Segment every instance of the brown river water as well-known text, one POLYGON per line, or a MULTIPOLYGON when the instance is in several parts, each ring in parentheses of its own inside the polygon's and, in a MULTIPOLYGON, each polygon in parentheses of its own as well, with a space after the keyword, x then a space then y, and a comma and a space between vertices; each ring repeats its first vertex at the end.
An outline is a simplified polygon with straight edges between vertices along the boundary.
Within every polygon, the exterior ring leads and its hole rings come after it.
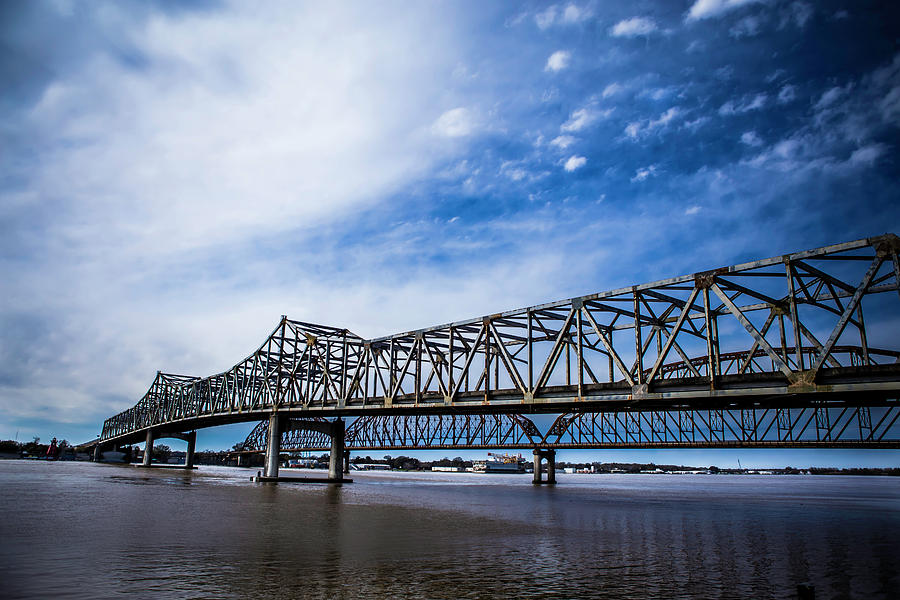
POLYGON ((816 598, 898 598, 900 587, 900 478, 819 476, 640 475, 559 475, 559 486, 532 486, 530 475, 353 472, 354 483, 339 487, 321 484, 255 484, 248 480, 257 470, 206 466, 192 472, 86 463, 0 460, 0 598, 493 598, 796 598, 798 584, 813 584, 816 598))

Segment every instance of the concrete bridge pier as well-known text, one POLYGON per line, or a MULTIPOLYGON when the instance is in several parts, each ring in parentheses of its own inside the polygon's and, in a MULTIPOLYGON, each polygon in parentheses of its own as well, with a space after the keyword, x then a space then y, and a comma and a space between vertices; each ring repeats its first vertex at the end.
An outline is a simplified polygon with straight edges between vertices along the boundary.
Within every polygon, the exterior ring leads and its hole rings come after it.
POLYGON ((196 442, 196 430, 191 432, 186 435, 187 440, 187 447, 185 459, 185 468, 192 469, 194 465, 194 457, 196 442))
POLYGON ((344 453, 345 431, 345 424, 342 418, 337 418, 332 422, 331 441, 331 450, 329 460, 329 480, 336 482, 340 482, 343 480, 345 452, 344 453))
POLYGON ((146 435, 146 440, 142 464, 143 467, 150 467, 152 462, 152 455, 154 439, 154 435, 152 429, 148 429, 146 435))
POLYGON ((556 484, 555 471, 555 459, 556 451, 553 449, 546 449, 534 448, 534 471, 533 484, 537 485, 544 484, 556 484), (542 476, 542 462, 545 458, 547 462, 547 477, 545 481, 542 476))
POLYGON ((350 474, 350 451, 346 450, 343 453, 343 474, 350 474))
POLYGON ((264 475, 267 478, 277 478, 279 471, 279 462, 280 446, 283 424, 283 419, 277 413, 273 413, 269 418, 267 441, 265 470, 264 475))

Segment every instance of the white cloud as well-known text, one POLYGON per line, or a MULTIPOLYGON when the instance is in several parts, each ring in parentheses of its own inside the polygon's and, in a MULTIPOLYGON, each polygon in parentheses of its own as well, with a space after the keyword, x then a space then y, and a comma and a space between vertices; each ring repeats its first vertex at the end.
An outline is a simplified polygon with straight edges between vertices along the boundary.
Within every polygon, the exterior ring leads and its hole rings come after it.
POLYGON ((557 72, 568 67, 571 59, 571 52, 559 50, 550 55, 548 59, 544 70, 547 71, 557 72))
MULTIPOLYGON (((454 145, 428 134, 461 135, 472 130, 477 112, 470 108, 436 117, 435 98, 448 98, 445 108, 462 107, 446 78, 435 78, 435 72, 450 74, 460 59, 459 42, 431 9, 408 7, 402 20, 356 5, 310 7, 291 3, 254 6, 225 3, 213 11, 136 11, 141 18, 119 15, 121 40, 144 61, 139 69, 102 50, 90 51, 89 60, 67 60, 32 111, 16 119, 14 139, 26 139, 35 161, 13 165, 0 159, 0 171, 20 175, 34 206, 15 207, 8 188, 1 192, 0 221, 26 224, 15 235, 40 231, 40 250, 30 254, 28 270, 4 264, 4 291, 0 306, 0 355, 12 340, 5 325, 12 314, 34 314, 53 333, 32 344, 54 349, 55 361, 38 355, 39 363, 53 366, 53 374, 34 372, 37 389, 11 390, 7 381, 0 381, 0 414, 20 398, 35 398, 20 405, 39 412, 41 402, 59 407, 58 419, 101 419, 140 397, 157 368, 208 374, 228 367, 254 348, 282 313, 327 323, 346 320, 333 308, 305 294, 324 289, 314 270, 269 253, 269 244, 288 235, 299 248, 360 210, 393 201, 394 192, 453 160, 454 145), (289 272, 294 283, 285 284, 278 271, 289 272), (64 296, 50 291, 58 284, 69 290, 64 296), (232 331, 227 337, 214 333, 224 325, 232 331), (193 343, 197 338, 209 341, 200 349, 193 343)), ((122 4, 103 4, 97 11, 128 13, 122 4)), ((85 28, 94 23, 93 4, 84 4, 85 28)))
POLYGON ((659 118, 650 122, 648 127, 653 128, 664 126, 669 124, 680 112, 679 107, 671 107, 661 114, 659 118))
POLYGON ((763 108, 767 102, 768 96, 764 93, 760 93, 751 98, 745 97, 737 105, 734 101, 729 101, 722 105, 719 110, 719 114, 724 116, 729 115, 744 113, 763 108))
POLYGON ((796 86, 788 84, 782 87, 778 93, 777 100, 779 104, 786 104, 791 102, 796 99, 796 86))
POLYGON ((741 142, 748 146, 755 147, 761 146, 764 142, 762 140, 755 131, 747 131, 742 134, 741 138, 741 142))
POLYGON ((872 143, 856 150, 850 155, 849 162, 853 165, 863 165, 870 166, 889 149, 886 145, 879 143, 872 143))
POLYGON ((458 107, 445 112, 432 124, 432 131, 439 136, 454 138, 468 136, 473 132, 474 127, 474 123, 471 111, 464 107, 458 107))
POLYGON ((782 77, 786 74, 786 70, 778 68, 764 79, 768 83, 772 83, 776 81, 782 77))
POLYGON ((631 183, 641 182, 657 174, 657 169, 656 165, 652 165, 642 168, 638 168, 635 173, 635 174, 631 179, 631 183))
POLYGON ((733 26, 729 30, 730 36, 737 39, 744 37, 751 37, 755 36, 759 33, 762 23, 761 18, 757 16, 747 16, 740 20, 733 26))
POLYGON ((886 122, 897 122, 900 118, 900 84, 889 90, 879 103, 879 108, 886 122))
POLYGON ((701 207, 698 205, 693 205, 684 210, 684 215, 689 216, 697 214, 701 211, 701 207))
POLYGON ((567 159, 564 165, 564 169, 568 172, 572 172, 586 164, 587 160, 585 157, 572 155, 569 159, 567 159))
POLYGON ((538 27, 543 30, 553 25, 557 15, 557 9, 556 5, 552 5, 546 9, 546 10, 535 15, 535 21, 538 27))
POLYGON ((602 98, 608 98, 615 95, 619 93, 624 89, 623 86, 616 82, 607 85, 601 94, 602 98))
MULTIPOLYGON (((447 92, 431 80, 435 67, 451 72, 459 57, 451 58, 446 35, 410 31, 387 18, 370 28, 362 11, 343 9, 254 10, 238 4, 220 14, 197 13, 172 19, 161 15, 128 32, 128 40, 148 66, 139 70, 101 55, 60 74, 23 123, 35 147, 46 151, 30 188, 42 198, 63 198, 79 210, 62 212, 47 222, 51 236, 69 235, 71 244, 98 252, 106 244, 121 254, 132 251, 164 255, 255 235, 264 226, 279 232, 301 224, 328 221, 353 208, 370 202, 426 170, 438 156, 423 151, 436 143, 419 134, 432 125, 434 94, 447 92), (272 33, 277 32, 330 31, 346 26, 357 31, 349 40, 272 33), (410 44, 422 52, 399 55, 397 47, 410 44), (374 62, 358 60, 363 54, 374 62)), ((439 117, 434 132, 457 137, 472 132, 472 114, 461 108, 439 117)))
POLYGON ((553 139, 550 143, 553 146, 555 146, 561 149, 565 149, 574 144, 576 140, 573 136, 565 135, 560 135, 553 139))
POLYGON ((871 77, 871 84, 876 88, 876 92, 880 100, 877 101, 879 110, 884 121, 896 125, 900 124, 900 53, 894 55, 891 63, 876 70, 871 77))
POLYGON ((647 35, 657 30, 657 24, 651 19, 643 17, 633 17, 619 22, 610 29, 610 34, 615 37, 634 37, 643 35, 647 35))
POLYGON ((699 40, 694 40, 686 47, 686 53, 690 54, 697 53, 704 51, 706 47, 706 45, 703 41, 699 40))
POLYGON ((683 123, 683 127, 693 132, 705 124, 710 120, 709 117, 702 116, 690 121, 686 121, 683 123))
POLYGON ((637 95, 642 98, 649 98, 656 101, 664 99, 676 93, 680 89, 676 86, 666 86, 668 87, 649 88, 643 90, 637 95))
POLYGON ((801 143, 799 139, 790 139, 784 140, 777 142, 773 148, 773 153, 783 159, 789 159, 794 157, 798 152, 801 147, 801 143))
POLYGON ((581 130, 598 120, 607 118, 615 111, 614 107, 598 111, 587 107, 572 111, 568 120, 559 128, 564 132, 576 132, 581 130))
POLYGON ((814 13, 814 7, 807 2, 798 1, 792 3, 782 11, 781 19, 779 24, 779 28, 784 28, 789 24, 793 24, 797 27, 802 29, 812 17, 814 13))
POLYGON ((566 6, 560 18, 561 23, 572 24, 577 23, 585 20, 591 16, 591 11, 584 7, 580 7, 575 4, 571 3, 566 6))
POLYGON ((651 134, 654 130, 668 126, 681 112, 678 107, 671 107, 665 111, 656 119, 651 119, 644 122, 641 121, 628 123, 625 129, 625 134, 633 140, 645 135, 651 134))
POLYGON ((696 0, 689 10, 686 20, 691 21, 721 16, 726 13, 746 5, 757 3, 763 0, 696 0))
POLYGON ((560 10, 559 5, 551 5, 545 10, 536 14, 534 18, 538 27, 543 30, 555 25, 570 25, 585 21, 592 16, 592 11, 587 7, 570 3, 560 10))
POLYGON ((718 68, 714 71, 714 76, 718 79, 725 81, 732 79, 734 75, 734 67, 731 65, 725 65, 725 66, 718 68))
POLYGON ((845 87, 841 87, 835 86, 825 91, 815 105, 814 108, 820 110, 828 107, 833 104, 847 93, 851 87, 849 84, 845 87))

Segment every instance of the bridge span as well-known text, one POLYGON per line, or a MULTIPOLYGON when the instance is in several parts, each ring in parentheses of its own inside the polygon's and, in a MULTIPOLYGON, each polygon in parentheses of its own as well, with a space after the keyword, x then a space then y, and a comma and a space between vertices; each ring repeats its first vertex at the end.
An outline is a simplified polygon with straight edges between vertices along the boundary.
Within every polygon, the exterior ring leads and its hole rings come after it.
POLYGON ((191 432, 200 428, 235 422, 265 421, 266 476, 277 477, 278 455, 287 434, 302 431, 304 447, 332 450, 332 477, 339 480, 345 443, 349 449, 422 448, 420 434, 406 436, 406 431, 438 431, 430 439, 451 441, 431 447, 522 447, 545 453, 555 448, 744 446, 899 447, 900 438, 894 430, 900 386, 900 238, 888 234, 864 239, 373 339, 365 339, 345 329, 283 318, 256 351, 227 371, 203 378, 159 373, 138 404, 106 420, 96 445, 120 445, 191 432), (479 439, 455 437, 449 432, 473 429, 510 432, 511 437, 479 439), (544 434, 526 415, 559 415, 544 434), (344 417, 357 418, 346 427, 344 417))

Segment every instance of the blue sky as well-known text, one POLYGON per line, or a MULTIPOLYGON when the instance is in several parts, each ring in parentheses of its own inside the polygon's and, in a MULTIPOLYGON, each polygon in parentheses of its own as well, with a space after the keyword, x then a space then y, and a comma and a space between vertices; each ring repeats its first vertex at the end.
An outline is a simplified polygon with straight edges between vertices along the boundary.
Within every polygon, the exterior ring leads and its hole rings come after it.
MULTIPOLYGON (((96 436, 103 419, 135 403, 159 371, 201 375, 222 371, 253 351, 281 316, 341 326, 371 337, 882 233, 900 231, 897 143, 900 120, 900 11, 892 3, 768 0, 688 0, 651 2, 495 3, 268 3, 4 2, 0 8, 0 314, 0 438, 64 437, 77 442, 96 436)), ((743 464, 898 464, 897 452, 756 452, 743 464)), ((201 431, 200 447, 226 447, 242 439, 250 425, 201 431)), ((698 453, 670 452, 656 462, 690 462, 698 453)), ((652 454, 633 451, 626 456, 642 461, 652 454)))

